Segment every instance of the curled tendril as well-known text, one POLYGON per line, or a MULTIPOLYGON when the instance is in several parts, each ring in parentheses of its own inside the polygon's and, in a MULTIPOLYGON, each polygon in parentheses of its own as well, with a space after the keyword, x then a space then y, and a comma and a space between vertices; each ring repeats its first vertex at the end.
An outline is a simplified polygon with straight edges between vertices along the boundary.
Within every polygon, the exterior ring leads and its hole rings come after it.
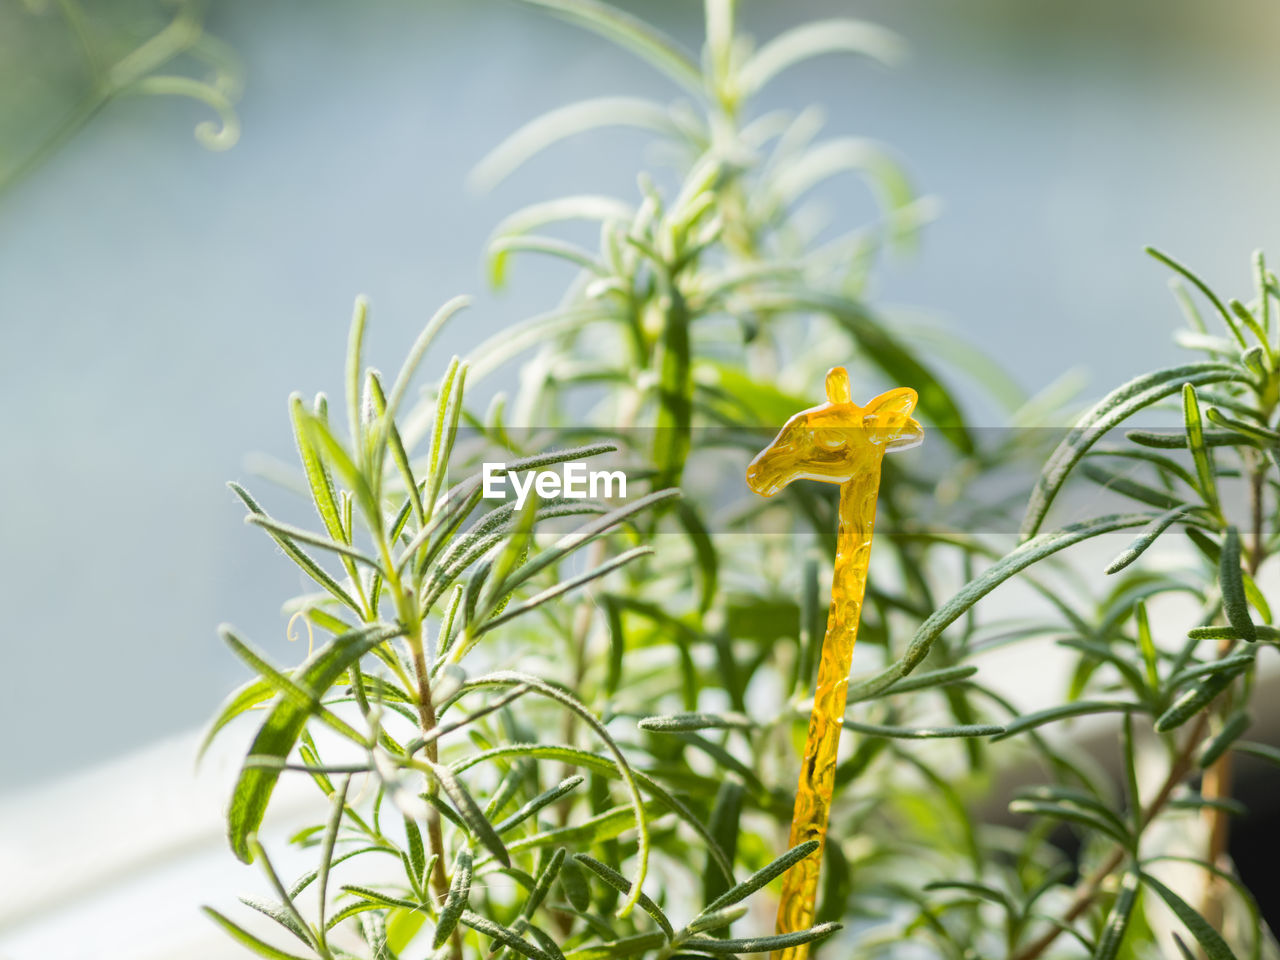
POLYGON ((308 648, 307 655, 309 659, 314 651, 314 637, 313 628, 310 619, 306 617, 305 611, 297 611, 290 619, 286 628, 286 637, 291 642, 296 642, 298 638, 294 631, 294 627, 296 622, 301 619, 305 625, 307 630, 307 638, 308 648))
POLYGON ((347 801, 347 806, 353 808, 359 805, 366 797, 369 793, 369 789, 375 778, 375 772, 373 769, 364 771, 360 787, 355 796, 351 798, 347 801))
MULTIPOLYGON (((308 660, 314 651, 314 637, 313 630, 310 620, 305 615, 305 611, 297 611, 290 619, 286 627, 286 639, 291 642, 296 642, 298 638, 294 631, 294 626, 300 617, 306 626, 308 634, 308 660)), ((269 709, 270 703, 259 703, 247 708, 253 711, 269 709)))
POLYGON ((231 102, 215 83, 208 83, 191 78, 177 75, 157 75, 143 78, 133 85, 133 91, 148 94, 183 96, 203 102, 218 114, 218 122, 206 119, 195 126, 195 136, 200 143, 211 150, 226 150, 237 142, 240 130, 239 119, 231 102))
MULTIPOLYGON (((112 63, 97 40, 103 29, 86 18, 79 0, 59 0, 58 9, 77 43, 90 83, 82 99, 32 151, 7 169, 0 168, 0 190, 4 190, 41 164, 111 100, 124 93, 135 92, 183 96, 203 102, 216 113, 217 119, 201 121, 194 130, 198 142, 213 150, 227 150, 239 140, 240 123, 233 106, 242 89, 240 62, 225 44, 203 32, 203 5, 193 0, 167 0, 167 5, 176 8, 173 17, 162 29, 112 63), (211 69, 205 79, 157 73, 184 56, 211 69)), ((49 13, 49 0, 22 0, 31 17, 49 13)))

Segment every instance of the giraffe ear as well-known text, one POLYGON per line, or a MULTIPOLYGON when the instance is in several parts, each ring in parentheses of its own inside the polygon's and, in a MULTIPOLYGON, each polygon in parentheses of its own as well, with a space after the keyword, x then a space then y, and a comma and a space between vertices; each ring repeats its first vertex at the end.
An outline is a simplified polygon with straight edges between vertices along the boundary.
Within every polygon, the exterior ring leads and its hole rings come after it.
POLYGON ((848 403, 852 401, 851 389, 847 369, 841 365, 830 369, 826 375, 825 388, 828 401, 832 403, 848 403))
POLYGON ((888 391, 874 398, 867 403, 864 409, 867 415, 887 415, 900 414, 905 416, 910 414, 916 405, 918 397, 916 391, 910 388, 903 387, 888 391))

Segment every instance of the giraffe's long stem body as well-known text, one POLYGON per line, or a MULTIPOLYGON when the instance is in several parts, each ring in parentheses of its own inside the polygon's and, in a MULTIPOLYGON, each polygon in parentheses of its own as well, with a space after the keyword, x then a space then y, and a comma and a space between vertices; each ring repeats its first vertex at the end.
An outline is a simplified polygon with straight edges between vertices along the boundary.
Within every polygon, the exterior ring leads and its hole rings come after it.
MULTIPOLYGON (((840 486, 839 522, 830 611, 821 656, 790 833, 790 847, 814 839, 824 844, 833 792, 837 756, 852 659, 868 573, 883 452, 883 446, 869 445, 862 469, 840 486)), ((790 933, 813 924, 822 852, 821 848, 785 874, 776 927, 777 933, 790 933)), ((771 960, 804 960, 808 953, 808 944, 774 952, 771 960)))

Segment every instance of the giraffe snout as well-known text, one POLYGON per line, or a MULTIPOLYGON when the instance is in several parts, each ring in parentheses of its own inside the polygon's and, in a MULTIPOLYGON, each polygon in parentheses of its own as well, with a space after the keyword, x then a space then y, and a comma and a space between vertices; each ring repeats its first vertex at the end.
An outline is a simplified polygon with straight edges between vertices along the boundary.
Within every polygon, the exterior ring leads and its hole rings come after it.
POLYGON ((777 446, 773 445, 759 453, 748 465, 746 476, 747 483, 751 490, 757 494, 768 497, 773 496, 782 490, 793 477, 786 468, 787 458, 777 446))

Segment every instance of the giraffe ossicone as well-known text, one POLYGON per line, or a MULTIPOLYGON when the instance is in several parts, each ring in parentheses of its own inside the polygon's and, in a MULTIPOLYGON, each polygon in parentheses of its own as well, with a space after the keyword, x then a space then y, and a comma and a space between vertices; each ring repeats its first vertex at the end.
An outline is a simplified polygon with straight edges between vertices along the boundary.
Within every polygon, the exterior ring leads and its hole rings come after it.
MULTIPOLYGON (((911 415, 917 401, 916 391, 903 387, 887 391, 861 406, 853 402, 847 369, 835 366, 826 374, 826 402, 791 416, 772 443, 752 460, 745 476, 753 492, 772 497, 797 478, 840 484, 839 519, 830 611, 818 671, 790 833, 790 847, 815 839, 821 847, 785 873, 776 929, 781 935, 804 929, 813 924, 820 863, 834 787, 836 761, 852 657, 866 584, 882 461, 885 452, 913 447, 923 441, 923 428, 911 415)), ((808 944, 773 952, 773 960, 802 960, 808 955, 808 944)))

